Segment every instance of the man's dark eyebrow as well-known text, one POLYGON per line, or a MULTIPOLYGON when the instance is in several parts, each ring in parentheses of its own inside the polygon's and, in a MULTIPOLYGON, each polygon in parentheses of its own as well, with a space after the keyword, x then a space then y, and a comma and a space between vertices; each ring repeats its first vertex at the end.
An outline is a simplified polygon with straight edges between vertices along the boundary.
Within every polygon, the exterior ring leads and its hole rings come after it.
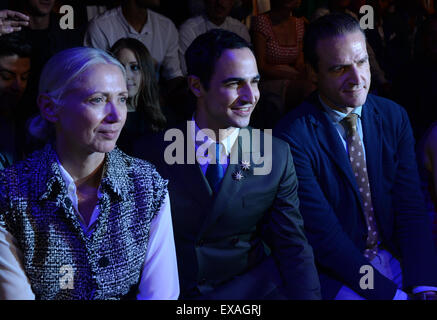
MULTIPOLYGON (((350 66, 352 64, 336 64, 338 65, 334 65, 328 68, 329 71, 332 71, 337 68, 341 68, 350 66)), ((369 58, 369 56, 367 55, 363 57, 358 60, 358 62, 368 60, 369 58)))
POLYGON ((230 77, 232 78, 227 78, 223 80, 222 79, 222 84, 225 84, 231 82, 239 82, 244 81, 244 78, 234 77, 230 77))
POLYGON ((0 69, 0 72, 6 72, 12 74, 16 74, 14 72, 7 69, 0 69))
MULTIPOLYGON (((7 69, 4 69, 0 68, 0 72, 6 72, 12 74, 16 74, 15 72, 7 69)), ((22 73, 25 74, 29 73, 31 72, 30 68, 28 71, 22 73)))
POLYGON ((328 68, 329 71, 333 71, 334 69, 347 67, 351 65, 349 64, 337 64, 339 65, 334 65, 328 68))
MULTIPOLYGON (((246 80, 244 78, 236 77, 230 77, 232 78, 227 78, 222 81, 222 84, 224 84, 232 82, 241 82, 246 80)), ((258 80, 260 79, 260 75, 256 75, 252 80, 258 80)))

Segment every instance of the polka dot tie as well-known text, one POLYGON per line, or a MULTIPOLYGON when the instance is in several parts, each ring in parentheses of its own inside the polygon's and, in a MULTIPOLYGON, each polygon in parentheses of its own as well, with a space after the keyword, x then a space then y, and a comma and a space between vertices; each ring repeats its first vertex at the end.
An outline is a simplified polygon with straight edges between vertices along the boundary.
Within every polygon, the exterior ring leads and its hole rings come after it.
POLYGON ((366 222, 368 232, 365 252, 364 255, 369 261, 375 257, 377 253, 378 234, 371 197, 370 188, 365 157, 362 143, 357 130, 357 120, 358 114, 351 113, 341 121, 347 132, 347 142, 350 162, 356 179, 364 209, 364 215, 366 222))

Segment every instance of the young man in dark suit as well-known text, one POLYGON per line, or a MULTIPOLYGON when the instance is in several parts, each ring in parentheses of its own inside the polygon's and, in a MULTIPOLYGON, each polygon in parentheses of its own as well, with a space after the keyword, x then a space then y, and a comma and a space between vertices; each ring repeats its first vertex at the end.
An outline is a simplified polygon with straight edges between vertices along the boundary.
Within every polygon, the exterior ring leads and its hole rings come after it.
POLYGON ((169 180, 169 185, 182 299, 320 299, 319 282, 314 263, 312 250, 304 235, 297 194, 297 181, 289 148, 284 142, 248 127, 250 116, 259 98, 258 84, 259 76, 255 58, 250 44, 232 32, 214 29, 196 38, 186 52, 189 88, 196 98, 196 109, 191 121, 151 140, 141 140, 136 145, 136 155, 152 161, 163 176, 169 180))
POLYGON ((408 299, 407 292, 429 299, 436 297, 437 283, 437 267, 429 220, 421 193, 414 151, 414 141, 409 121, 405 110, 392 101, 369 94, 370 80, 369 62, 364 34, 356 20, 345 14, 333 14, 318 19, 309 26, 304 37, 304 55, 316 74, 318 89, 306 102, 282 119, 274 133, 289 143, 293 157, 299 182, 300 209, 302 213, 309 241, 313 248, 318 268, 323 299, 408 299))

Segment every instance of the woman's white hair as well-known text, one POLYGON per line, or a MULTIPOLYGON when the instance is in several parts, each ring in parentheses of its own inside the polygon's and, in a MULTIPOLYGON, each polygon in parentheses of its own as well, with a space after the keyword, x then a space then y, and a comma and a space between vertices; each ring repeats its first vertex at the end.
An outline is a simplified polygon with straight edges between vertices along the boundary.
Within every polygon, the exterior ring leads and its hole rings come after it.
MULTIPOLYGON (((115 58, 108 53, 100 49, 85 47, 76 47, 61 51, 50 58, 44 67, 40 76, 39 87, 39 94, 46 94, 57 101, 62 101, 63 94, 66 92, 79 76, 91 67, 100 64, 111 64, 119 67, 126 79, 126 71, 122 64, 115 58)), ((53 132, 53 125, 40 115, 31 119, 29 126, 29 132, 34 136, 42 140, 47 140, 53 132)))

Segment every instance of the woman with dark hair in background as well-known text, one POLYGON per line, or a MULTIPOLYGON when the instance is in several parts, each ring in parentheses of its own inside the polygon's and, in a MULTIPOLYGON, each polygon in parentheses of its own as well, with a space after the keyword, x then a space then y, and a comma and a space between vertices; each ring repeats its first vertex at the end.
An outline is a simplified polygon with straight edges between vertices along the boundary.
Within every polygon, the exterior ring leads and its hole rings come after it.
POLYGON ((166 127, 167 121, 160 107, 159 92, 155 69, 155 63, 148 50, 139 40, 132 38, 121 38, 111 47, 110 51, 124 66, 126 70, 126 78, 129 98, 128 101, 128 113, 125 125, 120 135, 117 145, 124 151, 129 154, 132 149, 132 142, 141 135, 154 133, 162 130, 166 127))

